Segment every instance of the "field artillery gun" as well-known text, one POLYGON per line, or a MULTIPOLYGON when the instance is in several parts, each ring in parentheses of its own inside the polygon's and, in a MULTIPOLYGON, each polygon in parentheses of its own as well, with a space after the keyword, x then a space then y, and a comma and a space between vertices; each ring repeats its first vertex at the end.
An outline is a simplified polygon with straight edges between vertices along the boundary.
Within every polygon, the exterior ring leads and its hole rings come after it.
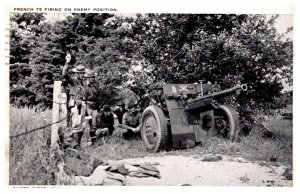
POLYGON ((216 103, 216 99, 233 94, 238 90, 246 91, 247 87, 245 84, 236 86, 232 88, 217 92, 213 92, 213 84, 203 84, 201 82, 198 84, 163 84, 161 87, 154 89, 150 97, 151 101, 149 106, 144 110, 142 118, 141 136, 145 144, 148 151, 152 152, 156 152, 160 150, 179 149, 184 149, 193 147, 198 144, 205 145, 211 136, 222 136, 233 141, 236 139, 239 132, 239 122, 238 113, 230 106, 216 103))

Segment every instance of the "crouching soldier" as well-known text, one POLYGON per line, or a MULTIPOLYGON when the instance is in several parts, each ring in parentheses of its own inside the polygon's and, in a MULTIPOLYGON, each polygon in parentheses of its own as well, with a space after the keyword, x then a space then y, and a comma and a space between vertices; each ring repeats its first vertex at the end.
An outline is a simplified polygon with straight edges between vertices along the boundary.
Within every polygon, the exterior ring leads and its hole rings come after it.
POLYGON ((140 111, 138 103, 133 101, 130 101, 127 107, 128 111, 123 115, 122 124, 119 124, 118 127, 122 130, 123 136, 125 139, 129 139, 136 138, 140 137, 140 132, 141 124, 142 114, 140 111))
POLYGON ((113 133, 115 129, 115 121, 117 118, 117 116, 116 115, 112 113, 110 106, 106 105, 103 106, 103 111, 98 115, 97 124, 97 129, 96 133, 98 137, 109 136, 107 135, 111 136, 113 133))
POLYGON ((83 112, 88 116, 89 120, 88 122, 90 127, 90 136, 92 145, 94 145, 96 140, 96 135, 97 119, 99 106, 98 101, 99 103, 99 97, 100 93, 98 88, 99 88, 95 81, 95 74, 91 70, 84 75, 85 83, 83 93, 83 100, 85 104, 83 112))
POLYGON ((126 108, 125 107, 125 103, 123 101, 119 101, 116 105, 113 111, 113 113, 117 116, 118 122, 118 124, 122 124, 123 115, 127 112, 126 108))
POLYGON ((79 65, 72 69, 71 72, 68 71, 71 59, 71 55, 67 54, 66 58, 66 62, 64 66, 62 71, 62 75, 65 79, 67 85, 69 89, 69 94, 68 109, 69 107, 71 113, 70 115, 71 119, 70 120, 71 124, 70 125, 72 130, 70 136, 74 137, 75 143, 72 147, 76 148, 81 145, 80 144, 83 133, 83 125, 84 113, 85 105, 82 100, 83 94, 83 77, 87 70, 83 65, 79 65))

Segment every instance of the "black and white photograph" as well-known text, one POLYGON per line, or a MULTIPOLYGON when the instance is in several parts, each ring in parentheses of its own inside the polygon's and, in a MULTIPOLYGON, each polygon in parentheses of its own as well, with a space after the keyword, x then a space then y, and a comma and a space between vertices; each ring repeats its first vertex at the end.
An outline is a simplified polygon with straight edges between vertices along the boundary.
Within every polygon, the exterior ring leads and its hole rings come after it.
POLYGON ((7 67, 9 72, 9 127, 7 153, 8 161, 7 178, 8 186, 246 186, 259 187, 293 187, 294 162, 293 157, 293 107, 294 19, 293 11, 288 14, 264 13, 140 13, 123 13, 112 7, 99 7, 89 8, 34 8, 14 7, 8 14, 8 48, 9 54, 7 67))

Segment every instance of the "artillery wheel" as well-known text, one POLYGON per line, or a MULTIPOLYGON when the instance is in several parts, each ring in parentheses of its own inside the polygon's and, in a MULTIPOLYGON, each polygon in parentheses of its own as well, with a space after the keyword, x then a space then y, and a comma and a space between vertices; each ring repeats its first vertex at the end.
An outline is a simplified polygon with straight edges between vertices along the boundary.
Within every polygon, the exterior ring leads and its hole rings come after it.
POLYGON ((215 111, 215 121, 216 129, 218 133, 223 135, 223 137, 228 138, 232 141, 237 141, 240 129, 239 126, 239 118, 238 114, 235 109, 229 106, 225 105, 219 105, 215 111))
POLYGON ((165 116, 163 112, 159 107, 155 106, 148 106, 144 111, 142 117, 141 137, 145 144, 147 149, 147 151, 154 152, 167 148, 168 141, 167 140, 168 133, 167 126, 167 121, 165 116))

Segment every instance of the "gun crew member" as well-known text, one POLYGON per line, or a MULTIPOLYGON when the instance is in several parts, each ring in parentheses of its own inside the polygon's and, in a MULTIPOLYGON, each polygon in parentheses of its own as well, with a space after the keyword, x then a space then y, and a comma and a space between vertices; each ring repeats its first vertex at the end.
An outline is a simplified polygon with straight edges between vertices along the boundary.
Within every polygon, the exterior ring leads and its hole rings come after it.
POLYGON ((116 105, 116 106, 113 112, 117 117, 118 123, 121 124, 122 124, 123 115, 127 112, 126 108, 125 107, 125 103, 123 101, 119 101, 116 105))
POLYGON ((137 102, 131 101, 130 100, 127 107, 128 111, 123 115, 122 124, 118 124, 120 125, 118 127, 122 129, 123 133, 123 137, 126 139, 136 138, 140 136, 141 121, 142 115, 140 111, 139 110, 139 106, 137 102))
POLYGON ((96 133, 99 137, 108 136, 108 135, 110 136, 113 134, 114 130, 115 120, 117 119, 115 114, 113 112, 112 114, 111 107, 108 105, 104 105, 103 108, 103 110, 99 115, 97 119, 97 129, 96 133))
POLYGON ((71 72, 68 71, 71 59, 71 55, 67 54, 66 58, 66 62, 64 66, 62 71, 62 75, 65 79, 69 89, 69 95, 68 108, 70 109, 71 115, 70 113, 71 118, 70 120, 71 124, 70 125, 72 129, 71 136, 73 136, 75 141, 75 145, 72 147, 76 148, 81 145, 80 144, 83 133, 83 124, 85 104, 82 100, 83 94, 83 77, 87 70, 83 65, 79 65, 72 69, 71 72))
POLYGON ((90 134, 91 141, 92 145, 94 145, 96 140, 96 133, 97 118, 99 106, 98 101, 99 103, 99 95, 100 97, 99 87, 95 81, 95 73, 91 71, 88 71, 84 76, 85 82, 83 96, 83 102, 84 100, 86 106, 84 111, 89 118, 90 134))

